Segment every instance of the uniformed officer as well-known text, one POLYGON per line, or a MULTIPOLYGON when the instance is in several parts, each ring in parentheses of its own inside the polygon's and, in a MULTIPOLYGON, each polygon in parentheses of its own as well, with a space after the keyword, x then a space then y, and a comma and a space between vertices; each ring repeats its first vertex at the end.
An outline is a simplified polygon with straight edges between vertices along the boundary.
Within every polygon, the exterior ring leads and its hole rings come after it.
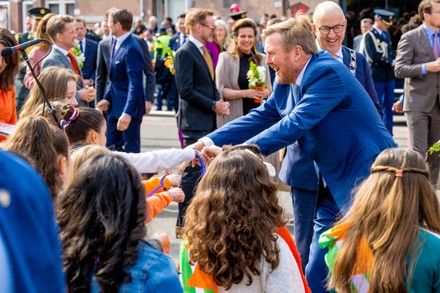
POLYGON ((393 119, 393 113, 392 108, 394 101, 394 74, 393 69, 395 58, 392 48, 391 36, 387 28, 392 25, 393 13, 389 11, 381 9, 375 9, 375 19, 373 27, 368 33, 364 34, 365 53, 367 57, 370 67, 374 85, 378 97, 382 107, 384 124, 392 135, 393 119))

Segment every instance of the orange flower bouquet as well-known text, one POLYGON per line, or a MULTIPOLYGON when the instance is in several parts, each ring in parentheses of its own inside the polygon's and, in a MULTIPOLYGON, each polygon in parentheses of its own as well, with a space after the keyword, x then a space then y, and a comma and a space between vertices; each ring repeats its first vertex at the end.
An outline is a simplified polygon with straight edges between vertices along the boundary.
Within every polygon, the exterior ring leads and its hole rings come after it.
POLYGON ((166 50, 167 56, 165 59, 164 63, 165 67, 169 69, 171 74, 173 75, 175 74, 174 63, 174 54, 175 56, 174 50, 173 52, 169 46, 166 50))

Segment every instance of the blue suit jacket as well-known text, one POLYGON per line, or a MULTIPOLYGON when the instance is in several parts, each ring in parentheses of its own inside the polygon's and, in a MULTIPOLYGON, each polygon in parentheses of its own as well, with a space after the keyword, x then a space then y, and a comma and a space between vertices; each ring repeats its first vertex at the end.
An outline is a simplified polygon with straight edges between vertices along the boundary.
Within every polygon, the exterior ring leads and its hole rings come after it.
POLYGON ((97 56, 98 43, 90 39, 85 38, 85 60, 82 68, 83 78, 86 79, 90 79, 94 81, 95 79, 97 56))
MULTIPOLYGON (((292 145, 288 146, 289 151, 286 154, 286 160, 291 164, 283 164, 279 176, 282 181, 291 186, 302 189, 313 191, 318 191, 319 181, 313 161, 308 157, 304 155, 297 142, 292 145)), ((367 92, 374 104, 380 116, 382 116, 382 111, 377 96, 371 76, 368 64, 364 56, 356 51, 356 78, 367 92)), ((348 68, 351 61, 351 53, 349 49, 342 45, 343 61, 344 65, 348 68)))
POLYGON ((143 71, 145 59, 140 46, 136 40, 130 34, 127 39, 122 43, 116 52, 110 65, 109 75, 110 83, 103 98, 110 101, 109 115, 113 117, 119 118, 123 112, 136 119, 141 119, 145 111, 143 88, 143 71))
POLYGON ((181 33, 179 32, 180 33, 176 33, 171 39, 169 43, 169 47, 170 47, 172 51, 176 52, 182 45, 180 39, 180 37, 181 33))
MULTIPOLYGON (((276 84, 273 92, 269 99, 259 107, 248 114, 233 121, 209 135, 216 145, 231 144, 236 144, 244 142, 257 144, 264 154, 269 154, 298 141, 301 150, 309 158, 316 162, 337 204, 341 210, 348 207, 352 188, 369 174, 372 161, 384 149, 395 146, 393 139, 384 126, 369 96, 362 86, 345 66, 333 58, 328 53, 322 52, 312 57, 304 73, 302 83, 299 89, 299 100, 296 106, 292 96, 290 85, 276 84)), ((291 164, 289 154, 283 164, 291 164)), ((287 153, 292 151, 289 147, 287 153)))

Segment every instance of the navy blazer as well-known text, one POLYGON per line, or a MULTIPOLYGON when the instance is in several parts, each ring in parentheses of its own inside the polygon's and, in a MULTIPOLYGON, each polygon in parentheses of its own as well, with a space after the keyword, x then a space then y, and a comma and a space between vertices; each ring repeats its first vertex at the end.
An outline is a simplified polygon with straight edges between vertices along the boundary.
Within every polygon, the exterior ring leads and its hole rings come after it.
POLYGON ((110 83, 104 95, 104 99, 110 101, 109 116, 119 118, 123 112, 129 115, 133 118, 141 119, 145 111, 145 102, 143 92, 143 80, 144 57, 140 46, 136 40, 130 34, 120 46, 116 52, 110 65, 109 74, 110 83))
MULTIPOLYGON (((303 154, 297 142, 292 145, 288 146, 289 150, 286 154, 285 160, 289 161, 291 164, 283 164, 279 174, 280 179, 287 184, 294 187, 312 191, 318 191, 319 181, 313 161, 308 157, 303 154)), ((382 116, 382 111, 377 96, 366 59, 362 54, 356 52, 356 78, 367 92, 374 104, 380 116, 382 116)), ((342 45, 343 63, 350 69, 351 55, 350 49, 342 45)))
POLYGON ((90 79, 94 81, 95 81, 96 66, 97 58, 98 43, 97 42, 90 39, 85 38, 85 60, 83 64, 82 70, 83 78, 86 79, 90 79))
POLYGON ((188 40, 177 52, 174 61, 176 86, 180 97, 179 102, 178 125, 180 130, 197 131, 210 131, 215 128, 216 122, 216 114, 212 109, 215 101, 219 101, 220 97, 216 87, 215 81, 211 77, 208 66, 201 53, 195 44, 188 40))
MULTIPOLYGON (((397 146, 386 129, 367 93, 346 66, 337 61, 326 52, 321 52, 316 56, 312 56, 304 74, 299 90, 298 104, 295 104, 291 91, 291 85, 275 84, 274 91, 267 101, 247 115, 237 119, 208 135, 216 145, 247 143, 256 143, 264 154, 270 154, 297 141, 302 152, 309 158, 316 162, 339 208, 344 211, 349 207, 352 188, 369 174, 371 165, 376 156, 384 149, 397 146)), ((283 164, 291 164, 288 158, 283 164)), ((292 150, 287 148, 288 154, 292 150)))
MULTIPOLYGON (((177 33, 170 39, 169 46, 170 47, 172 51, 176 52, 182 45, 180 39, 181 32, 177 33)), ((187 40, 188 42, 188 39, 187 40)))

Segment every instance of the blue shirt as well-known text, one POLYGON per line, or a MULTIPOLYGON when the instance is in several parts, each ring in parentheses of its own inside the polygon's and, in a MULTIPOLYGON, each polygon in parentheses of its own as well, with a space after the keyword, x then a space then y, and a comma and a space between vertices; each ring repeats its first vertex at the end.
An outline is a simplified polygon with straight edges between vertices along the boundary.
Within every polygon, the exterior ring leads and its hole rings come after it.
MULTIPOLYGON (((166 255, 152 247, 151 245, 141 240, 138 246, 138 256, 135 264, 125 269, 125 272, 131 277, 131 282, 121 284, 118 292, 156 292, 179 293, 183 291, 177 272, 176 266, 171 259, 166 255)), ((99 286, 91 277, 92 282, 91 287, 91 293, 97 293, 101 291, 99 286)))

